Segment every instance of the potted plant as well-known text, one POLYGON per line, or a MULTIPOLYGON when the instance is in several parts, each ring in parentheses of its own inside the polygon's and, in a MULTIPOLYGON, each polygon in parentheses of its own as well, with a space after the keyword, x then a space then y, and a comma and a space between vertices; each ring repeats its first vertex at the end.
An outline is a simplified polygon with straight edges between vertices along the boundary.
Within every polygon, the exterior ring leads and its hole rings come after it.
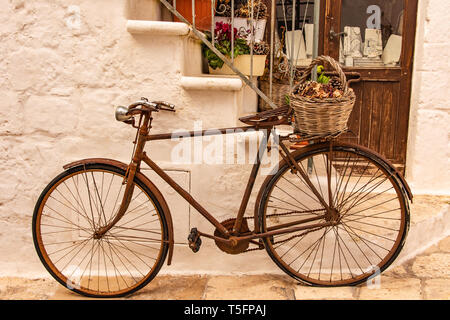
MULTIPOLYGON (((270 48, 263 42, 253 44, 253 50, 245 38, 248 33, 239 33, 237 28, 232 28, 230 24, 221 22, 217 22, 214 32, 214 45, 217 50, 229 59, 234 58, 234 66, 241 72, 246 75, 260 76, 264 74, 266 58, 270 48), (234 49, 232 53, 231 37, 233 31, 234 43, 234 49), (252 62, 252 58, 251 51, 253 51, 253 64, 252 62)), ((221 58, 218 57, 210 48, 203 44, 202 47, 202 52, 208 63, 210 73, 215 74, 230 75, 235 74, 224 62, 221 58)), ((210 33, 206 32, 206 35, 209 41, 213 41, 210 33)))
MULTIPOLYGON (((250 30, 245 37, 247 41, 251 41, 253 36, 253 42, 259 42, 263 40, 267 21, 268 13, 267 6, 260 0, 247 0, 243 1, 239 1, 235 2, 236 7, 234 11, 234 25, 238 30, 240 32, 250 30), (252 13, 253 15, 253 34, 252 31, 252 13), (253 13, 252 10, 252 5, 253 7, 253 13)), ((231 0, 219 0, 216 9, 216 13, 214 19, 214 23, 221 22, 231 24, 231 0)))

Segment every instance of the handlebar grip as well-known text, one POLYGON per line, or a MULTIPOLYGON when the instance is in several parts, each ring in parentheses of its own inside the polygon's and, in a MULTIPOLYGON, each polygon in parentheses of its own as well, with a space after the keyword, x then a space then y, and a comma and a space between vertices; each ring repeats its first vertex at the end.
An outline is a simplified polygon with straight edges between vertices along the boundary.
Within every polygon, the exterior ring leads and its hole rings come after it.
POLYGON ((171 111, 175 111, 175 105, 164 101, 154 101, 153 103, 157 104, 160 109, 163 110, 171 111), (169 109, 161 108, 161 105, 162 107, 166 107, 169 109))

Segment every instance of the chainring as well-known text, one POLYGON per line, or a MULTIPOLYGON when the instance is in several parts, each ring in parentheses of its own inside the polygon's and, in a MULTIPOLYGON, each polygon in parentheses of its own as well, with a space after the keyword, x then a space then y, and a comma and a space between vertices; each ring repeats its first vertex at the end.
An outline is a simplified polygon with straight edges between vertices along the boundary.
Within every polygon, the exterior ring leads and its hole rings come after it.
MULTIPOLYGON (((250 240, 243 240, 238 242, 236 246, 233 246, 221 241, 215 240, 217 247, 221 250, 229 254, 238 254, 243 252, 248 249, 250 240)), ((226 220, 221 223, 226 229, 232 233, 233 229, 236 219, 232 218, 226 220)), ((242 221, 241 228, 239 232, 240 234, 250 232, 247 221, 248 220, 244 219, 242 221)), ((223 235, 217 228, 214 233, 214 236, 219 237, 223 237, 223 235)))

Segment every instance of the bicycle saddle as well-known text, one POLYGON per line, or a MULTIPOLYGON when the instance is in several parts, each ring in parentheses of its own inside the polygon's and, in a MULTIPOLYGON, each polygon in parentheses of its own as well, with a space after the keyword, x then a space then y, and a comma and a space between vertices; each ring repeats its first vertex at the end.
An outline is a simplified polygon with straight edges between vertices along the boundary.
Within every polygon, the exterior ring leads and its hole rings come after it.
POLYGON ((290 118, 291 110, 289 106, 284 106, 271 110, 265 111, 255 114, 239 118, 239 120, 245 124, 250 125, 258 126, 259 125, 268 125, 268 126, 281 124, 288 123, 290 118))

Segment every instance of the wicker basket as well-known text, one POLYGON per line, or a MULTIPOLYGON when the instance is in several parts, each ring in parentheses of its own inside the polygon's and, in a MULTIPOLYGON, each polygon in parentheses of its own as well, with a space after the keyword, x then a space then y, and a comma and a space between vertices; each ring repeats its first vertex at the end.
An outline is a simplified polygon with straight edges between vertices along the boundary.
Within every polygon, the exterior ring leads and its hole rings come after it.
POLYGON ((356 98, 353 90, 349 86, 345 75, 339 64, 333 58, 326 56, 321 56, 312 61, 311 65, 305 70, 297 85, 293 89, 290 95, 290 105, 294 112, 295 122, 297 130, 301 135, 317 137, 322 137, 337 136, 348 130, 347 123, 354 106, 356 98), (340 80, 344 88, 343 96, 339 98, 329 98, 323 99, 302 97, 302 96, 292 94, 300 85, 306 82, 309 77, 315 65, 328 64, 337 71, 340 80))
MULTIPOLYGON (((286 96, 289 96, 290 92, 290 87, 288 79, 280 81, 272 81, 272 94, 271 99, 274 104, 280 107, 288 105, 287 101, 286 96)), ((260 80, 259 85, 260 90, 268 97, 270 97, 270 84, 269 80, 263 79, 265 80, 260 80)), ((259 96, 259 111, 272 110, 272 107, 259 96)))

